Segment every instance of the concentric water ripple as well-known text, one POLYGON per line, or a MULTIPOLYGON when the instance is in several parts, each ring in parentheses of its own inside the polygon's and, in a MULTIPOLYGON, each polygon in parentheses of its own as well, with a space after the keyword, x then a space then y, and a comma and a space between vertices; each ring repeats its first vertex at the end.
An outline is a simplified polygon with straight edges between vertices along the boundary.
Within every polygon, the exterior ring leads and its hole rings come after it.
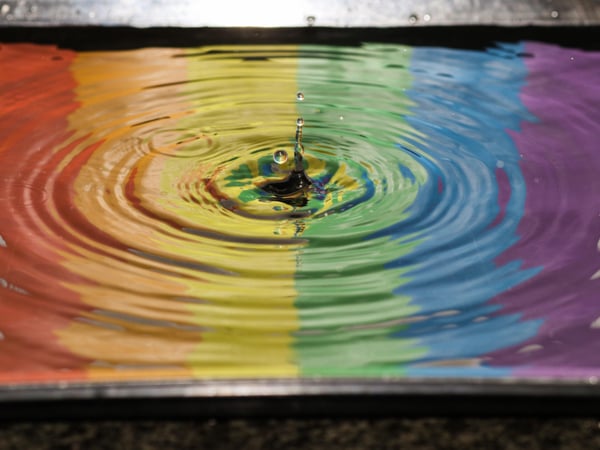
POLYGON ((597 330, 600 308, 593 301, 600 260, 596 248, 600 230, 595 192, 600 161, 595 148, 599 113, 598 54, 530 43, 499 46, 484 52, 371 44, 358 47, 306 46, 238 46, 80 53, 33 45, 0 46, 0 63, 15 68, 0 75, 0 209, 4 217, 0 229, 0 380, 111 378, 326 375, 391 375, 588 376, 600 370, 597 330), (273 196, 264 189, 266 183, 283 179, 292 169, 292 161, 276 165, 272 154, 279 149, 293 155, 296 118, 304 117, 304 167, 313 184, 304 196, 292 200, 273 196))

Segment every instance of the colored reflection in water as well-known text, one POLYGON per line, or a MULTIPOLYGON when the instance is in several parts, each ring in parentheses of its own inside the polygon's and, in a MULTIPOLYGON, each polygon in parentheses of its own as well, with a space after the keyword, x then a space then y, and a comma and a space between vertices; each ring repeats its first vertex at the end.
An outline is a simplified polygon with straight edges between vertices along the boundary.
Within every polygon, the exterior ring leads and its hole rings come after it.
POLYGON ((35 380, 335 376, 590 376, 600 367, 595 336, 600 309, 593 300, 598 271, 598 210, 594 194, 600 161, 595 149, 599 112, 598 54, 534 43, 500 45, 485 52, 368 44, 357 47, 309 46, 235 46, 80 53, 33 45, 0 46, 0 62, 16 67, 0 74, 0 209, 5 217, 0 227, 0 380, 19 382, 35 380), (304 117, 304 169, 314 184, 293 201, 272 195, 265 187, 286 177, 295 161, 273 161, 276 151, 293 155, 296 118, 304 117))

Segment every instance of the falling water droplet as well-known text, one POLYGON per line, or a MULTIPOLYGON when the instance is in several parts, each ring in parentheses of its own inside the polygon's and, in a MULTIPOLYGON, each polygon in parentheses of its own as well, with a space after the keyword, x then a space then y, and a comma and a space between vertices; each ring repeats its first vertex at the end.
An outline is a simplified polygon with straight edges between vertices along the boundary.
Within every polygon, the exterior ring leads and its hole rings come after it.
POLYGON ((425 22, 429 22, 431 19, 431 15, 427 13, 425 15, 424 13, 423 19, 425 22))
POLYGON ((414 14, 412 14, 409 18, 408 20, 410 24, 415 24, 418 20, 418 16, 414 14))
POLYGON ((552 12, 551 10, 550 16, 554 19, 558 19, 559 17, 559 12, 557 10, 553 10, 552 12))
POLYGON ((274 151, 273 158, 274 162, 280 165, 286 163, 288 159, 288 155, 286 151, 282 149, 281 149, 274 151))
POLYGON ((314 25, 316 20, 316 17, 312 15, 308 16, 306 18, 307 25, 310 27, 314 25))
MULTIPOLYGON (((302 143, 302 135, 304 122, 303 118, 298 117, 296 123, 293 169, 285 179, 266 183, 261 187, 266 191, 273 194, 278 197, 293 195, 299 195, 303 192, 306 193, 307 189, 313 184, 312 180, 306 175, 303 165, 303 159, 304 149, 302 143)), ((279 149, 273 155, 274 163, 281 164, 288 160, 288 155, 283 149, 279 149)), ((296 199, 300 202, 297 205, 304 206, 308 200, 302 195, 296 199)))
POLYGON ((305 98, 303 93, 302 92, 298 92, 296 95, 296 99, 299 101, 303 101, 304 99, 305 98))

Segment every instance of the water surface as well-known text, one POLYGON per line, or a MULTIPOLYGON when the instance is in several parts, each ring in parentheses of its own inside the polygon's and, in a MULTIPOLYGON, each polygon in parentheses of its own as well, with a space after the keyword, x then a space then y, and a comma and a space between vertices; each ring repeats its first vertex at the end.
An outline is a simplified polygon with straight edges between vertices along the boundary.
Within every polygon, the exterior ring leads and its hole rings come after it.
POLYGON ((0 380, 8 382, 236 377, 379 376, 460 376, 586 378, 600 373, 600 304, 598 298, 600 215, 599 182, 600 53, 524 41, 479 51, 380 44, 353 46, 228 46, 100 52, 77 52, 39 45, 15 44, 0 46, 0 258, 0 380), (315 185, 300 204, 281 200, 260 189, 266 182, 281 179, 290 166, 273 164, 272 153, 282 148, 292 155, 296 118, 304 118, 305 169, 315 185))

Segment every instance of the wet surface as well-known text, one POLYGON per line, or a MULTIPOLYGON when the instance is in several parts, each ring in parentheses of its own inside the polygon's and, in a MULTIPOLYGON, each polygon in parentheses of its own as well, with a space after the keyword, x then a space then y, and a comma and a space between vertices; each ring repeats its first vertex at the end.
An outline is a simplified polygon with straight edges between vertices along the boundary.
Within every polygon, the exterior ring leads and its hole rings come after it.
POLYGON ((597 280, 600 268, 597 142, 599 109, 598 53, 532 42, 496 45, 484 51, 378 44, 349 47, 308 45, 226 46, 191 48, 152 48, 128 51, 80 52, 30 44, 0 46, 0 60, 14 68, 1 74, 0 206, 6 215, 0 230, 0 379, 7 383, 70 380, 202 379, 211 377, 398 376, 591 379, 599 374, 597 280), (304 117, 303 195, 285 196, 275 188, 295 173, 292 160, 278 164, 272 156, 279 149, 294 151, 294 122, 304 117))

